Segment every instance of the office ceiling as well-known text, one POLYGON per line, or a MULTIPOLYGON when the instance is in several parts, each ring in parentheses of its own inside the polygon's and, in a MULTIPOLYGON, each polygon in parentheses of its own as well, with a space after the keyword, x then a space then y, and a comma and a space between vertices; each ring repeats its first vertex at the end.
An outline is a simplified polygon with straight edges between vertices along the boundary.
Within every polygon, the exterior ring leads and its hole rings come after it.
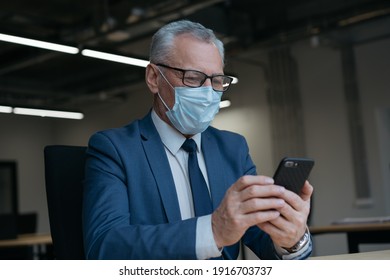
MULTIPOLYGON (((268 46, 319 34, 335 35, 335 30, 352 29, 365 23, 376 24, 365 30, 363 36, 355 32, 352 37, 350 33, 341 40, 367 40, 373 37, 385 37, 390 35, 390 1, 386 0, 212 0, 205 1, 176 0, 13 0, 0 3, 0 33, 74 46, 80 49, 86 48, 140 58, 148 59, 148 46, 152 34, 161 26, 170 21, 183 18, 194 20, 214 29, 226 44, 227 57, 237 55, 254 46, 268 46)), ((124 98, 131 93, 131 87, 144 80, 144 68, 85 57, 79 54, 73 55, 10 43, 0 41, 0 105, 54 108, 70 110, 82 110, 86 105, 124 98)))

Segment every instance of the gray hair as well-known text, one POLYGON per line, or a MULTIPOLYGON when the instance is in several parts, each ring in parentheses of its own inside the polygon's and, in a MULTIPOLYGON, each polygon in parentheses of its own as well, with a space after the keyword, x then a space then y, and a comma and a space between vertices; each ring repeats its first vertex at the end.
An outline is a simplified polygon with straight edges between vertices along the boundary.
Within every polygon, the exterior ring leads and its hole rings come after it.
POLYGON ((164 63, 172 58, 172 49, 174 46, 174 39, 180 35, 187 34, 207 43, 212 43, 216 45, 220 54, 223 64, 224 62, 224 48, 223 43, 219 40, 211 29, 206 28, 202 25, 188 20, 180 20, 168 24, 159 29, 153 36, 150 48, 150 54, 149 58, 151 63, 164 63))

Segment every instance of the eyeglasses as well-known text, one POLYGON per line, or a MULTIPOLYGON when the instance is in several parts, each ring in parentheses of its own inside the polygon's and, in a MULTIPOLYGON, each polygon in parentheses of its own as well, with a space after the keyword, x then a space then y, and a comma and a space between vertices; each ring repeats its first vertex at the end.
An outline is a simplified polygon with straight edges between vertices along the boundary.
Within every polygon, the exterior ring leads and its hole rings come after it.
POLYGON ((162 64, 157 64, 155 65, 182 72, 182 83, 189 87, 195 88, 200 87, 205 83, 206 79, 210 79, 212 87, 215 91, 223 92, 227 91, 233 80, 233 78, 225 75, 217 75, 209 76, 202 72, 195 70, 188 70, 177 68, 162 64))

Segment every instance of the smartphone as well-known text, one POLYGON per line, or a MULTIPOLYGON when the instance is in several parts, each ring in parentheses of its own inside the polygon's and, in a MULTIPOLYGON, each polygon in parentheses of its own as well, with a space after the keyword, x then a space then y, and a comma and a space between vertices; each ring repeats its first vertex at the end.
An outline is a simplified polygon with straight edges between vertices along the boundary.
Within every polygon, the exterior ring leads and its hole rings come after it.
POLYGON ((309 158, 294 158, 286 157, 281 160, 275 173, 273 178, 276 185, 282 186, 298 194, 299 194, 305 182, 308 178, 311 171, 314 165, 314 160, 309 158))

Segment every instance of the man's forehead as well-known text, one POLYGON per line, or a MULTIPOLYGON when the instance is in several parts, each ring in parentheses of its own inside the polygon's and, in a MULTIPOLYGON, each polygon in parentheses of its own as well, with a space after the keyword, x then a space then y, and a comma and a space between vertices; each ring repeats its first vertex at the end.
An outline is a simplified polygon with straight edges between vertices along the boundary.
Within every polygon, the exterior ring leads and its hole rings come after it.
POLYGON ((175 62, 177 67, 198 70, 203 72, 207 71, 207 72, 211 71, 214 73, 220 73, 223 69, 223 64, 222 59, 217 47, 214 43, 210 42, 206 42, 194 37, 187 34, 184 34, 176 37, 172 51, 171 57, 175 62))

